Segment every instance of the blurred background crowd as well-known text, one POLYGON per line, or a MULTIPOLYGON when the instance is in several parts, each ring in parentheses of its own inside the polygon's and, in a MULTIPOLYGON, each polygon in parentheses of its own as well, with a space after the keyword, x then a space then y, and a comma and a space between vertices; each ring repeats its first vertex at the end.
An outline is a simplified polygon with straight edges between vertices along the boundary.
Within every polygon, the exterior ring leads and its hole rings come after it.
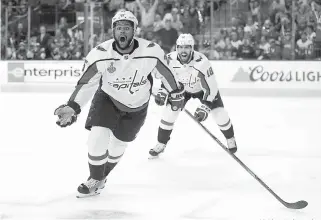
POLYGON ((117 11, 124 8, 133 12, 138 18, 140 24, 137 32, 137 36, 156 42, 167 52, 175 50, 175 41, 180 33, 191 33, 194 37, 196 42, 195 49, 203 53, 212 60, 321 60, 321 0, 165 0, 105 0, 101 1, 67 0, 1 0, 1 59, 8 60, 78 60, 83 58, 91 48, 104 41, 112 38, 111 19, 117 11))

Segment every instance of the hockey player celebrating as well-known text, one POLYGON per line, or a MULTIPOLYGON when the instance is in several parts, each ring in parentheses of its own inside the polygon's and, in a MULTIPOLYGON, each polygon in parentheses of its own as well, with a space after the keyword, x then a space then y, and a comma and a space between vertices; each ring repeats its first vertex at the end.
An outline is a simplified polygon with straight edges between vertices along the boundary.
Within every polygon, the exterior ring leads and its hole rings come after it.
MULTIPOLYGON (((237 150, 237 146, 235 140, 233 127, 230 119, 224 107, 217 85, 211 65, 207 58, 201 53, 194 50, 194 40, 191 34, 181 34, 178 38, 176 44, 176 51, 172 52, 167 55, 167 60, 170 66, 174 69, 178 79, 184 85, 185 91, 185 104, 191 98, 195 98, 200 100, 201 104, 196 110, 194 116, 199 122, 205 121, 210 114, 215 120, 221 131, 227 140, 227 145, 230 152, 235 153, 237 150)), ((149 151, 150 159, 157 157, 161 153, 163 152, 168 142, 176 120, 180 111, 175 112, 171 110, 170 105, 166 102, 168 94, 167 89, 162 85, 155 97, 155 102, 159 105, 166 105, 162 117, 158 132, 158 142, 156 146, 149 151)))
POLYGON ((82 108, 91 98, 94 94, 85 127, 90 131, 87 144, 88 146, 88 158, 90 174, 89 178, 78 187, 79 197, 84 197, 99 194, 102 188, 104 188, 106 177, 121 159, 129 142, 134 140, 144 122, 147 112, 148 105, 151 93, 152 81, 151 73, 155 68, 162 76, 162 82, 167 91, 169 91, 169 101, 174 112, 183 107, 184 101, 184 95, 183 87, 177 80, 165 61, 165 56, 164 52, 159 45, 146 40, 135 37, 135 33, 138 22, 136 18, 131 12, 122 10, 116 13, 112 20, 113 39, 104 42, 92 49, 86 57, 83 69, 83 74, 69 100, 66 104, 60 106, 55 110, 54 114, 58 116, 57 124, 62 127, 68 126, 74 123, 82 108))

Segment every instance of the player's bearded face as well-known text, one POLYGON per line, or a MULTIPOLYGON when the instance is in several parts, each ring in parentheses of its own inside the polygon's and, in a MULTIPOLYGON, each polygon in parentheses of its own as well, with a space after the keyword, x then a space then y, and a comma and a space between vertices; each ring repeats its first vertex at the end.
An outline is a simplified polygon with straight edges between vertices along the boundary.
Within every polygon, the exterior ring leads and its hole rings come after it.
POLYGON ((118 21, 115 26, 114 29, 114 36, 117 46, 121 49, 126 49, 131 43, 134 36, 134 30, 133 26, 130 22, 126 21, 118 21))
POLYGON ((181 60, 181 61, 186 62, 190 60, 192 53, 192 46, 190 45, 178 45, 177 47, 177 51, 181 60))

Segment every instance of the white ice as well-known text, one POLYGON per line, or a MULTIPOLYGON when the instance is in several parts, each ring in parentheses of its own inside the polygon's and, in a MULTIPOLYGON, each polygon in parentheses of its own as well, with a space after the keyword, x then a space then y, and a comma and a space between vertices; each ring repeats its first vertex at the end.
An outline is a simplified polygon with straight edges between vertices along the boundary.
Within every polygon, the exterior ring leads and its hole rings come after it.
MULTIPOLYGON (((191 220, 196 219, 235 220, 321 220, 321 100, 316 98, 312 99, 294 98, 262 98, 224 97, 225 105, 233 121, 239 149, 237 156, 277 193, 285 200, 291 202, 303 199, 309 202, 308 206, 301 210, 290 210, 284 207, 183 112, 178 119, 170 143, 159 160, 148 160, 148 150, 155 145, 161 109, 151 102, 148 117, 136 141, 130 145, 121 161, 108 178, 107 186, 100 196, 83 199, 75 198, 77 186, 88 177, 87 152, 86 142, 88 133, 83 127, 88 111, 88 105, 83 111, 76 124, 70 127, 62 129, 55 124, 56 117, 52 114, 56 107, 65 102, 70 94, 4 93, 0 94, 0 219, 149 219, 191 220)), ((225 143, 222 135, 213 121, 209 118, 204 124, 225 143)), ((187 108, 193 111, 197 103, 193 101, 187 108)))

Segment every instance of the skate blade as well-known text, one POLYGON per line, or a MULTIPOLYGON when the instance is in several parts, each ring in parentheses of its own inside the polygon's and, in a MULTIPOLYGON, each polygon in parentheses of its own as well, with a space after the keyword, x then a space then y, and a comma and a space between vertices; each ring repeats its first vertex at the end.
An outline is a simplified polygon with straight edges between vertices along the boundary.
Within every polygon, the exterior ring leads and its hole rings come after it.
POLYGON ((150 154, 149 155, 148 159, 152 159, 150 160, 154 159, 158 159, 163 152, 164 154, 164 149, 157 154, 159 155, 154 156, 150 154))
POLYGON ((236 148, 232 148, 228 149, 230 153, 235 154, 237 152, 237 148, 235 147, 236 148))
POLYGON ((85 198, 95 196, 100 195, 100 192, 93 192, 95 193, 88 194, 84 194, 78 193, 79 194, 75 197, 78 198, 85 198))
POLYGON ((158 159, 159 157, 159 155, 155 156, 149 155, 148 159, 153 160, 154 159, 158 159))
POLYGON ((75 197, 79 198, 83 198, 95 196, 100 195, 100 194, 103 188, 104 190, 105 186, 103 186, 99 188, 94 192, 87 194, 83 194, 78 192, 78 195, 75 197))

